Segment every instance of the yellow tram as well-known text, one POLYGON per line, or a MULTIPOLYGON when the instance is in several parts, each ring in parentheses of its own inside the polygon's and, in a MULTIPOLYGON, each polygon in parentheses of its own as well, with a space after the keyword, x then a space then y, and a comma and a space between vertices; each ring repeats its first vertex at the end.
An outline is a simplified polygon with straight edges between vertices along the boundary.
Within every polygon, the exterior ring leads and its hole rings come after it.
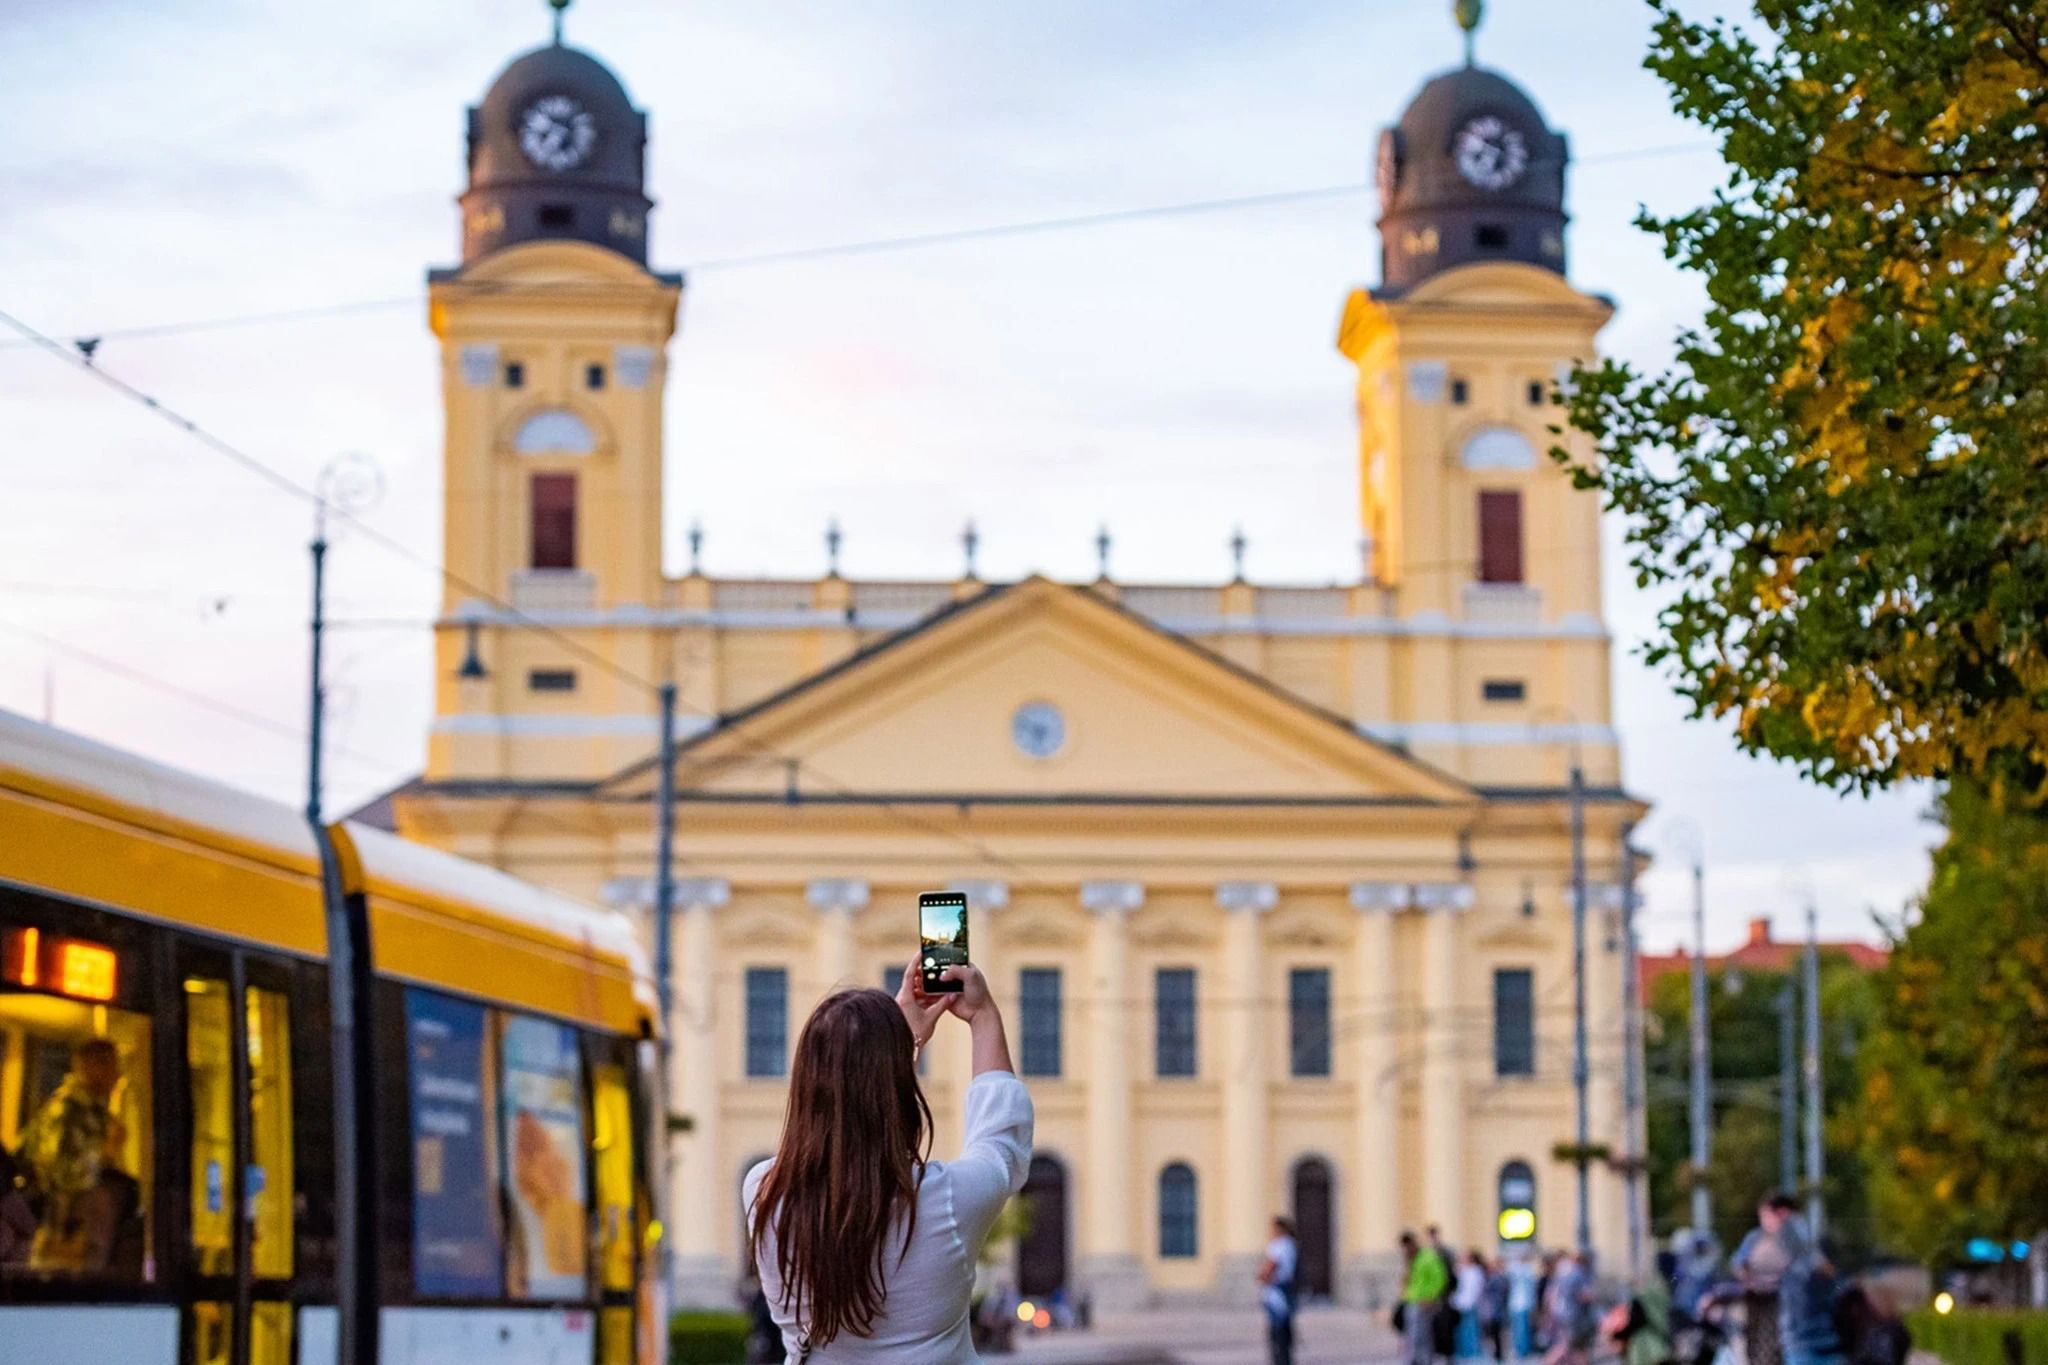
POLYGON ((358 1237, 377 1360, 407 1365, 659 1360, 648 1170, 655 1007, 630 924, 506 876, 351 824, 316 831, 292 810, 0 711, 0 1358, 44 1365, 329 1365, 337 1359, 336 1148, 327 951, 328 895, 347 896, 371 944, 362 1041, 375 1095, 362 1122, 358 1237))

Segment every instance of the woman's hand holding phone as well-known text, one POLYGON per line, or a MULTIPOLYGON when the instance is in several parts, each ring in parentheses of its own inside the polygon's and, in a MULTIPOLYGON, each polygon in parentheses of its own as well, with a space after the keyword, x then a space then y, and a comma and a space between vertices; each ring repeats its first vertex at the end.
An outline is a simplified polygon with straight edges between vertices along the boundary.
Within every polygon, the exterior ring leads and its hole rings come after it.
POLYGON ((932 997, 948 1001, 954 1013, 970 1025, 983 1011, 992 1011, 993 1007, 986 978, 978 968, 971 964, 946 966, 940 974, 942 980, 961 982, 960 992, 942 997, 932 997))
POLYGON ((950 1010, 969 1026, 972 1040, 971 1063, 973 1075, 992 1070, 1013 1071, 1001 1016, 982 972, 971 964, 948 966, 941 976, 962 983, 959 993, 926 994, 923 989, 920 955, 913 957, 907 966, 896 999, 908 1023, 916 1046, 921 1049, 930 1039, 940 1017, 950 1010))
POLYGON ((926 995, 923 990, 919 955, 914 955, 906 968, 895 999, 912 1032, 915 1047, 922 1048, 929 1040, 940 1018, 959 997, 954 995, 926 995))

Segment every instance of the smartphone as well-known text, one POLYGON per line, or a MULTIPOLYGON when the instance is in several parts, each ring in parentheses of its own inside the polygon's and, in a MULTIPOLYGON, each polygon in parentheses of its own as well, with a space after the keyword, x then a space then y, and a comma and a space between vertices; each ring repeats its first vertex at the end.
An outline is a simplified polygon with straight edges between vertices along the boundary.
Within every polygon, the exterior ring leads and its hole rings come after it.
POLYGON ((940 973, 949 966, 969 963, 967 898, 964 892, 928 892, 919 894, 918 903, 922 988, 926 994, 960 993, 964 984, 957 980, 941 980, 940 973))

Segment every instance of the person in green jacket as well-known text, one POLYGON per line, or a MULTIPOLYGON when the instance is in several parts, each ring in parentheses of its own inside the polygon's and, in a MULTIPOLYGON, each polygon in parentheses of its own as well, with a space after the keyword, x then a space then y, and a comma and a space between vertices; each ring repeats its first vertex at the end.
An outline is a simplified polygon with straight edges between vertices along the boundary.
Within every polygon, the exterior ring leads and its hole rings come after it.
POLYGON ((1422 1244, 1412 1231, 1404 1231, 1399 1241, 1407 1264, 1407 1278, 1401 1300, 1401 1308, 1405 1365, 1431 1365, 1435 1355, 1435 1321, 1440 1305, 1450 1286, 1450 1273, 1441 1256, 1433 1247, 1422 1244))

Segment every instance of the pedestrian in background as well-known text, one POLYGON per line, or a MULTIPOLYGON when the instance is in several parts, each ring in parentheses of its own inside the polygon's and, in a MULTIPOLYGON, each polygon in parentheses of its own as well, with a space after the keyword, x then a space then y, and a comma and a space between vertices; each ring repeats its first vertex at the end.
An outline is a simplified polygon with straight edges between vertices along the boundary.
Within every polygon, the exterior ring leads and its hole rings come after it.
POLYGON ((1508 1310, 1509 1285, 1505 1265, 1500 1257, 1496 1256, 1483 1263, 1485 1278, 1480 1314, 1482 1336, 1497 1365, 1505 1365, 1505 1339, 1508 1310))
POLYGON ((1436 1326, 1440 1305, 1451 1283, 1451 1277, 1440 1254, 1434 1247, 1422 1245, 1413 1232, 1403 1232, 1399 1241, 1409 1269, 1400 1305, 1404 1343, 1404 1365, 1431 1365, 1437 1353, 1436 1326))
POLYGON ((1475 1251, 1468 1251, 1458 1259, 1450 1304, 1458 1316, 1455 1331, 1455 1358, 1462 1360, 1474 1360, 1480 1355, 1481 1329, 1480 1315, 1484 1298, 1486 1275, 1480 1255, 1475 1251))
POLYGON ((1758 1225, 1747 1234, 1730 1261, 1744 1289, 1746 1365, 1780 1365, 1783 1354, 1780 1333, 1780 1283, 1788 1267, 1805 1251, 1806 1233, 1797 1212, 1797 1203, 1788 1193, 1780 1192, 1768 1196, 1758 1207, 1758 1225))
POLYGON ((1536 1288, 1534 1347, 1538 1353, 1546 1353, 1556 1336, 1556 1326, 1551 1317, 1552 1291, 1556 1278, 1560 1258, 1556 1251, 1542 1253, 1536 1288))
POLYGON ((1591 1268, 1585 1257, 1576 1252, 1565 1252, 1561 1256, 1551 1283, 1548 1314, 1552 1327, 1552 1340, 1546 1359, 1550 1365, 1587 1365, 1597 1334, 1598 1322, 1594 1305, 1591 1268))
POLYGON ((1832 1262, 1825 1249, 1806 1241, 1799 1248, 1781 1276, 1779 1290, 1779 1333, 1785 1365, 1843 1365, 1843 1344, 1836 1317, 1838 1283, 1832 1262))
POLYGON ((1261 1300, 1268 1319, 1268 1336, 1272 1365, 1293 1365, 1294 1321, 1298 1304, 1296 1277, 1298 1265, 1298 1246, 1293 1222, 1284 1216, 1275 1216, 1272 1226, 1273 1235, 1266 1248, 1263 1262, 1257 1278, 1263 1286, 1261 1300))
POLYGON ((1518 1360, 1527 1359, 1536 1353, 1536 1312, 1541 1270, 1536 1256, 1524 1253, 1512 1257, 1507 1266, 1507 1307, 1513 1351, 1518 1360))

